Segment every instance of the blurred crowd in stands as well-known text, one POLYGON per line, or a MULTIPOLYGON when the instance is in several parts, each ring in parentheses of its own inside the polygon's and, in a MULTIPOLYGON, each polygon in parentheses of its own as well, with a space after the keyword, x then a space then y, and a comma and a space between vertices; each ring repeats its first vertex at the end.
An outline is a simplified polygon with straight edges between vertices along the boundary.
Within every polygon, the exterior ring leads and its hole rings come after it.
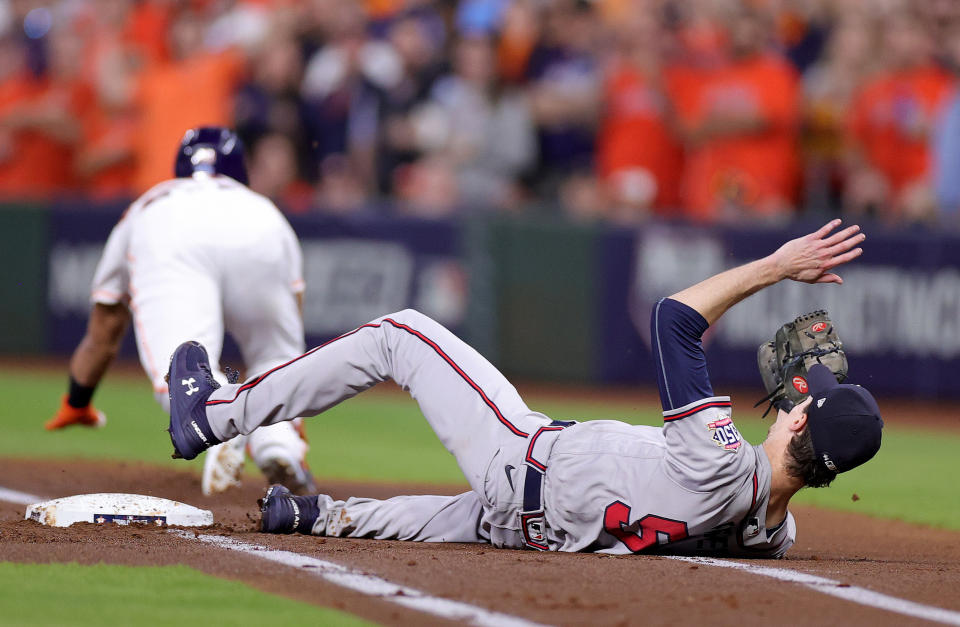
POLYGON ((233 125, 246 143, 251 188, 273 198, 288 212, 386 212, 433 216, 482 211, 562 213, 575 220, 635 223, 654 215, 705 221, 785 221, 801 213, 865 215, 894 223, 960 224, 960 104, 955 85, 960 66, 960 0, 0 0, 0 200, 51 200, 65 195, 104 199, 130 198, 171 175, 174 150, 185 128, 202 124, 233 125))

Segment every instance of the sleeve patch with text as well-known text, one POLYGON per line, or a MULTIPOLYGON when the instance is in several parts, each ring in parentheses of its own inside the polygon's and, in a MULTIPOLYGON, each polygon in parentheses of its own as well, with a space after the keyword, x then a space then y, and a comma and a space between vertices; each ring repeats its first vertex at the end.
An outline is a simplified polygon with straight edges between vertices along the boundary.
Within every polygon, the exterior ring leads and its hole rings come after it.
POLYGON ((712 432, 711 437, 719 447, 723 448, 730 451, 735 451, 742 445, 742 439, 741 435, 729 417, 724 417, 715 421, 706 424, 707 428, 712 432))

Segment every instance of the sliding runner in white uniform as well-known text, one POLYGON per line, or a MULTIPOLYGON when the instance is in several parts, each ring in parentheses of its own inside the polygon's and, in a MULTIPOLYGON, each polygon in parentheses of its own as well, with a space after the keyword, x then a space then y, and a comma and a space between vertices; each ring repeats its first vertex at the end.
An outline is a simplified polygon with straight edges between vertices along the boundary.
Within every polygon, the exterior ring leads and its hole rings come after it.
POLYGON ((568 551, 705 553, 779 557, 794 543, 795 523, 786 506, 791 496, 806 484, 824 485, 837 474, 869 459, 879 448, 882 422, 872 396, 859 386, 839 385, 831 372, 817 365, 809 373, 814 406, 809 400, 779 415, 762 446, 745 443, 731 421, 731 400, 712 391, 700 342, 701 335, 726 309, 760 289, 787 278, 807 282, 840 283, 831 269, 860 255, 863 237, 856 226, 831 234, 840 222, 835 220, 813 234, 790 241, 770 256, 713 277, 657 303, 651 320, 664 416, 664 427, 634 426, 615 421, 557 422, 527 407, 511 384, 485 358, 434 321, 409 309, 373 321, 241 385, 218 386, 208 375, 204 347, 189 342, 177 349, 170 367, 171 435, 177 457, 191 458, 211 445, 292 416, 314 416, 383 380, 392 379, 413 396, 444 446, 454 455, 472 490, 457 496, 402 496, 384 500, 354 498, 338 502, 325 495, 296 497, 277 485, 269 489, 261 505, 263 532, 427 541, 489 542, 496 546, 568 551), (853 421, 860 432, 855 438, 833 426, 853 421), (790 445, 807 437, 807 449, 790 445), (806 459, 794 459, 797 450, 805 450, 806 459))
MULTIPOLYGON (((47 429, 58 429, 73 424, 95 426, 104 422, 90 402, 94 391, 119 348, 132 317, 141 364, 150 379, 158 402, 168 411, 169 398, 165 377, 173 350, 186 339, 200 339, 210 348, 213 370, 221 381, 227 382, 218 365, 225 332, 229 332, 239 346, 249 372, 261 372, 302 353, 305 347, 299 303, 304 287, 300 246, 290 225, 271 201, 247 188, 241 141, 231 130, 216 126, 188 130, 175 156, 174 178, 156 185, 131 204, 109 236, 94 278, 91 315, 86 334, 70 362, 70 390, 47 429)), ((281 482, 300 494, 315 489, 303 461, 307 447, 297 423, 284 422, 207 452, 201 483, 205 495, 222 491, 237 483, 243 468, 245 447, 270 482, 281 482)))

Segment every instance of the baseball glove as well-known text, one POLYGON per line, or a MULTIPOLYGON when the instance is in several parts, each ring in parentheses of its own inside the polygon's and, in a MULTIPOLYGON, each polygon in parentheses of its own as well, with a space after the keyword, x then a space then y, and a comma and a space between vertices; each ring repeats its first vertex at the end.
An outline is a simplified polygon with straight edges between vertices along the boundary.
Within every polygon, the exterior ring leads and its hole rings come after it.
POLYGON ((793 321, 782 326, 776 333, 774 340, 761 345, 758 350, 758 366, 767 396, 756 403, 755 407, 765 402, 771 402, 763 417, 773 408, 789 411, 808 396, 806 376, 809 368, 818 363, 827 366, 841 383, 846 379, 848 370, 847 360, 833 323, 825 310, 818 310, 798 317, 793 321))

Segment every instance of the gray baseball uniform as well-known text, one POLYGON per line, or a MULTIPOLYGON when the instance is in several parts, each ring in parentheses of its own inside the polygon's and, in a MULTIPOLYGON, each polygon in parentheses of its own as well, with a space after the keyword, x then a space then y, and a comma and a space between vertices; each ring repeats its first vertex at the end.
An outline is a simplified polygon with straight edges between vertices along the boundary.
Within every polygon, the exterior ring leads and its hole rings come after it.
POLYGON ((528 408, 510 383, 477 352, 433 320, 411 309, 377 319, 244 383, 220 387, 207 399, 207 415, 213 434, 224 440, 291 416, 313 416, 386 379, 392 379, 411 394, 446 448, 454 455, 472 490, 457 496, 400 496, 385 500, 353 498, 341 502, 318 494, 320 516, 312 530, 318 535, 425 541, 489 542, 499 547, 527 547, 565 551, 709 553, 779 557, 792 545, 796 530, 791 514, 773 530, 764 528, 772 468, 762 448, 745 444, 731 421, 730 398, 712 395, 699 338, 708 325, 695 310, 667 298, 656 305, 652 321, 665 423, 663 427, 635 426, 615 421, 556 422, 528 408))

